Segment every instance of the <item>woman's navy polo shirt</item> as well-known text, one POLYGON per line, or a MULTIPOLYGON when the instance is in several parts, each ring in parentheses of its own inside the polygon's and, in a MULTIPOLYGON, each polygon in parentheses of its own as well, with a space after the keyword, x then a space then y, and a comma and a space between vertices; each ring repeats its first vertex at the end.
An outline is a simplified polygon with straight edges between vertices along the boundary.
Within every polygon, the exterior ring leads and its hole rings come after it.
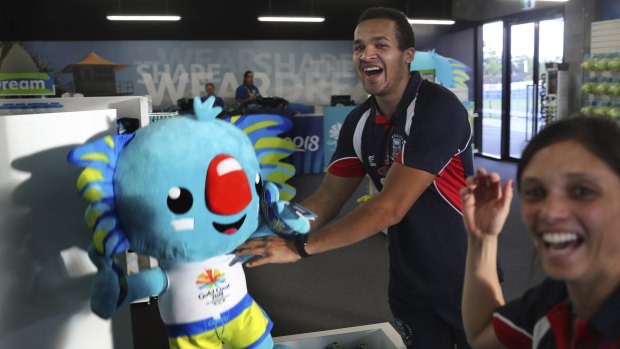
POLYGON ((573 324, 573 319, 565 282, 547 279, 539 285, 529 290, 520 298, 510 302, 501 308, 494 314, 493 325, 497 338, 508 348, 525 348, 540 349, 573 348, 593 349, 620 348, 620 290, 616 290, 604 303, 598 311, 587 321, 583 320, 578 323, 574 343, 569 343, 570 334, 568 330, 573 324))

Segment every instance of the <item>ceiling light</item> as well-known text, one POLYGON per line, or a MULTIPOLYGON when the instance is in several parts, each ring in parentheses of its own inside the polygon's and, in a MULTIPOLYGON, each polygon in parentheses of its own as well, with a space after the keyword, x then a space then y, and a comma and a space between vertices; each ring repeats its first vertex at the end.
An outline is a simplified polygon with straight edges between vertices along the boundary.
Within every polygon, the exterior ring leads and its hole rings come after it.
POLYGON ((111 21, 179 21, 181 18, 181 16, 175 15, 108 15, 106 18, 111 21))
POLYGON ((261 16, 257 19, 262 22, 322 22, 326 19, 323 17, 303 17, 281 16, 261 16))
POLYGON ((453 20, 446 20, 426 19, 408 19, 409 23, 412 24, 419 24, 440 25, 452 25, 456 22, 453 20))
POLYGON ((537 0, 535 1, 544 2, 567 2, 570 0, 537 0))

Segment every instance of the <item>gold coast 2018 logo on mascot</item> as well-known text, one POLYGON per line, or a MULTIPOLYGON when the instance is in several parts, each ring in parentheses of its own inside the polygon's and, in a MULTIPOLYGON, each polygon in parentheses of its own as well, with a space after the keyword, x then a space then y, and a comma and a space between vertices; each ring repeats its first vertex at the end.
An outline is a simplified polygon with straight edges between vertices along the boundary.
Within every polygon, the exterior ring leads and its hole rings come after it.
POLYGON ((198 298, 202 300, 207 299, 207 304, 212 304, 216 305, 224 303, 226 300, 225 290, 230 289, 230 284, 226 282, 225 274, 221 273, 219 269, 204 269, 206 270, 197 277, 196 284, 199 290, 204 291, 199 293, 198 298))

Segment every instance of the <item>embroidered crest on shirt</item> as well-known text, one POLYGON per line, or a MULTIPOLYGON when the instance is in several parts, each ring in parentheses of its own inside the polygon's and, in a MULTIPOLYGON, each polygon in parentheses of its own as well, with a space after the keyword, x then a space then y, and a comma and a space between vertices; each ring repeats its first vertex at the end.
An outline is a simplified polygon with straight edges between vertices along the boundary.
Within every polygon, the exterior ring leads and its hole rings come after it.
POLYGON ((398 155, 401 151, 404 143, 403 137, 400 135, 393 135, 392 138, 392 151, 390 155, 390 163, 393 163, 398 155))
POLYGON ((369 166, 374 167, 376 167, 377 166, 375 160, 375 155, 373 154, 368 156, 368 160, 369 166))

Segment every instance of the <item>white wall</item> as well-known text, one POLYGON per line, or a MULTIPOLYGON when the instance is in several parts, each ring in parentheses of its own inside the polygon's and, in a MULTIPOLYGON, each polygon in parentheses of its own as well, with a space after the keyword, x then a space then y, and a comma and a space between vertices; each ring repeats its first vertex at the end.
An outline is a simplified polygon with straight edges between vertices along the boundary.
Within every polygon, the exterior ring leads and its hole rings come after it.
POLYGON ((75 183, 80 170, 66 163, 66 155, 74 146, 105 134, 113 134, 116 130, 116 110, 108 109, 99 111, 0 116, 0 348, 81 349, 132 348, 132 342, 128 308, 121 311, 110 321, 104 321, 92 314, 89 307, 90 283, 94 269, 84 252, 93 234, 85 227, 82 217, 86 204, 77 194, 75 183))

